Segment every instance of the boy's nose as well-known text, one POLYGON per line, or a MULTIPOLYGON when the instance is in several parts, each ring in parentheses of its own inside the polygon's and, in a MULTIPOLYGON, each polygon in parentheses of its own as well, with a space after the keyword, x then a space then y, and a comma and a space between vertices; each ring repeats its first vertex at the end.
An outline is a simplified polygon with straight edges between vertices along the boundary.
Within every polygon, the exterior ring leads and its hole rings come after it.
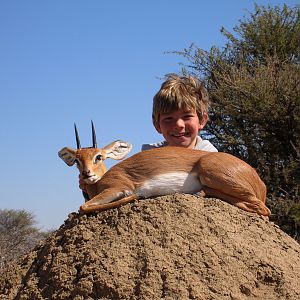
POLYGON ((175 125, 176 127, 181 128, 185 126, 184 123, 185 125, 184 120, 180 119, 177 119, 175 125))

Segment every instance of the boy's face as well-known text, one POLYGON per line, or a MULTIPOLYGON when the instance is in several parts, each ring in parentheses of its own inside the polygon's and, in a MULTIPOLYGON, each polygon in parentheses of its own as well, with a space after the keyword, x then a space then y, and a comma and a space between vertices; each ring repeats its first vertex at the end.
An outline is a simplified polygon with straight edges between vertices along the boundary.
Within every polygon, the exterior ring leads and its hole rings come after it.
POLYGON ((195 110, 184 111, 180 110, 177 110, 169 113, 164 113, 160 114, 159 123, 156 127, 156 130, 163 135, 169 146, 177 146, 189 148, 193 148, 195 145, 197 136, 200 130, 206 125, 208 117, 207 114, 204 114, 201 123, 195 110))

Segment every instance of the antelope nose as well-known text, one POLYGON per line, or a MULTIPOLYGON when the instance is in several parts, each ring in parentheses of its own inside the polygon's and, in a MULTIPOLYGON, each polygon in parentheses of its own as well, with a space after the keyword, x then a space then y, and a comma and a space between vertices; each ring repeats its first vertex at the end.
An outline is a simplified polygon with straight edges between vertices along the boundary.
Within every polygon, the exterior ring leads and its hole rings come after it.
POLYGON ((82 175, 85 177, 89 176, 90 172, 90 170, 84 170, 83 172, 82 170, 82 175))

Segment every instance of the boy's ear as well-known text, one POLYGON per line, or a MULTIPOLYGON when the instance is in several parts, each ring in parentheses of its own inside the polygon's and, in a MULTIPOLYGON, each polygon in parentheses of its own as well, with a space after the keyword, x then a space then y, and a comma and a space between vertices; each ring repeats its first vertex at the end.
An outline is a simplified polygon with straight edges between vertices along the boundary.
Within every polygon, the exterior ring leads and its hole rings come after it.
POLYGON ((162 134, 162 132, 159 124, 155 124, 157 123, 153 121, 153 124, 158 133, 162 134))
POLYGON ((159 125, 154 125, 155 128, 159 134, 163 134, 162 133, 161 129, 159 125))
POLYGON ((206 112, 204 113, 203 114, 201 121, 199 121, 199 131, 203 129, 207 123, 208 121, 208 115, 206 112))

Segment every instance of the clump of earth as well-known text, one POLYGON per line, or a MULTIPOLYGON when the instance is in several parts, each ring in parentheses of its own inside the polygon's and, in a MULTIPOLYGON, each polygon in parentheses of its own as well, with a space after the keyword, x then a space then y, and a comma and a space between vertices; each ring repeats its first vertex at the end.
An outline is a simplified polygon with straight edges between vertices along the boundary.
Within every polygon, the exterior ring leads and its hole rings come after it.
POLYGON ((248 213, 218 199, 204 198, 194 195, 175 194, 151 199, 141 200, 112 210, 84 215, 72 213, 60 228, 18 262, 10 266, 0 277, 0 299, 77 299, 131 299, 171 300, 176 299, 228 299, 232 300, 245 299, 300 299, 300 245, 266 218, 252 213, 248 213))

